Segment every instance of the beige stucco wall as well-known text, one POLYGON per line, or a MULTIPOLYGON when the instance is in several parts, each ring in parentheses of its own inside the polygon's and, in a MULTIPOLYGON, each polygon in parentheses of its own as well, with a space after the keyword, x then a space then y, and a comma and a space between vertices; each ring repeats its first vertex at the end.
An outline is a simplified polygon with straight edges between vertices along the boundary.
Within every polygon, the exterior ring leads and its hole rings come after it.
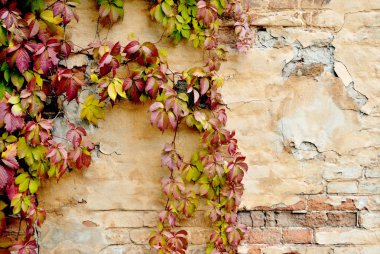
MULTIPOLYGON (((357 225, 350 228, 331 229, 329 225, 313 231, 313 244, 297 245, 280 242, 259 245, 263 253, 284 253, 291 250, 303 253, 346 253, 345 248, 353 253, 379 253, 380 221, 380 168, 380 1, 370 0, 297 0, 257 1, 251 0, 257 30, 254 47, 246 54, 231 53, 219 72, 226 80, 222 92, 228 106, 229 128, 236 130, 242 152, 246 155, 250 169, 244 180, 246 188, 241 209, 250 211, 283 208, 301 205, 300 211, 308 210, 311 198, 323 198, 325 203, 334 207, 350 199, 356 207, 357 225), (367 219, 367 225, 360 224, 367 219)), ((150 253, 144 245, 163 203, 163 196, 160 189, 160 178, 168 173, 160 164, 160 152, 164 143, 171 140, 173 133, 167 132, 163 134, 149 124, 148 105, 134 105, 124 101, 108 111, 105 120, 100 122, 99 128, 88 127, 92 139, 99 144, 99 150, 93 154, 93 164, 89 169, 64 176, 57 185, 54 181, 45 183, 39 200, 48 211, 48 217, 39 235, 40 253, 150 253)), ((163 31, 147 17, 147 2, 133 0, 126 3, 124 20, 109 31, 107 39, 127 44, 131 32, 141 41, 158 41, 163 31)), ((85 47, 95 37, 97 13, 94 1, 83 1, 78 10, 80 21, 69 30, 75 44, 85 47)), ((176 47, 164 39, 157 44, 169 52, 168 62, 173 70, 180 70, 202 63, 203 52, 182 43, 176 47)), ((183 224, 189 229, 193 253, 202 253, 208 230, 199 227, 205 224, 201 211, 196 217, 196 223, 183 224)), ((184 127, 179 133, 180 151, 188 155, 196 148, 198 135, 184 127)), ((247 240, 241 248, 241 253, 258 253, 249 246, 256 246, 254 240, 247 240)), ((79 119, 75 105, 69 105, 71 117, 79 119)), ((105 38, 108 29, 102 29, 101 38, 105 38)), ((87 59, 75 59, 74 63, 80 63, 87 59)), ((275 224, 273 230, 280 228, 275 224)))

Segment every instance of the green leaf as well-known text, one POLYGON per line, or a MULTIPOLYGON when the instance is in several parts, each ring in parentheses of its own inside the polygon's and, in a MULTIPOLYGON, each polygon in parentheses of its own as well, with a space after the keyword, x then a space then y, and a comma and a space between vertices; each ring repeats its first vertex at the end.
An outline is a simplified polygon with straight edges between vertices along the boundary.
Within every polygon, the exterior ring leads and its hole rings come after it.
POLYGON ((124 0, 113 0, 113 4, 120 8, 122 8, 124 5, 124 0))
POLYGON ((183 24, 184 22, 185 24, 185 21, 183 17, 179 15, 176 15, 176 18, 178 22, 183 24))
POLYGON ((19 185, 20 184, 23 182, 28 178, 28 174, 24 173, 23 173, 19 175, 15 178, 15 183, 19 185))
POLYGON ((162 3, 161 6, 163 11, 166 16, 170 17, 174 16, 174 12, 171 6, 170 6, 166 1, 162 3))
POLYGON ((48 175, 50 178, 55 175, 56 175, 58 171, 56 166, 54 165, 52 165, 50 169, 48 171, 48 175))
POLYGON ((45 6, 45 4, 44 0, 27 0, 25 4, 29 7, 32 12, 39 12, 43 10, 45 6))
POLYGON ((165 0, 165 1, 168 5, 173 6, 174 5, 174 1, 172 0, 165 0))
POLYGON ((12 83, 17 89, 19 91, 22 87, 25 80, 23 76, 16 71, 12 73, 11 79, 12 83))
POLYGON ((6 92, 11 93, 12 91, 12 89, 8 86, 4 83, 6 82, 0 81, 0 100, 4 98, 6 92))
POLYGON ((43 159, 46 153, 46 147, 42 146, 32 147, 28 145, 24 137, 20 137, 17 144, 17 154, 19 159, 24 159, 26 163, 30 166, 36 161, 39 161, 43 159))
POLYGON ((0 46, 7 46, 8 44, 7 31, 4 27, 0 26, 0 46))
POLYGON ((189 39, 190 35, 190 30, 182 30, 181 33, 184 38, 189 39))
POLYGON ((13 104, 14 105, 19 103, 20 101, 20 97, 18 96, 12 96, 8 99, 8 103, 13 104))
POLYGON ((36 180, 30 180, 29 187, 30 192, 33 194, 37 192, 39 186, 39 182, 38 179, 34 179, 36 180))
POLYGON ((29 187, 29 185, 30 177, 28 173, 22 173, 16 177, 15 182, 18 186, 19 184, 19 192, 21 193, 26 191, 29 187))
POLYGON ((5 71, 4 69, 4 78, 7 83, 9 82, 11 75, 11 74, 9 70, 10 69, 6 69, 5 71))
POLYGON ((13 198, 11 202, 11 206, 13 207, 13 214, 19 214, 21 210, 21 199, 19 198, 13 198))
POLYGON ((163 20, 165 15, 164 14, 162 10, 161 5, 157 5, 154 9, 154 16, 157 21, 161 23, 162 23, 163 20))

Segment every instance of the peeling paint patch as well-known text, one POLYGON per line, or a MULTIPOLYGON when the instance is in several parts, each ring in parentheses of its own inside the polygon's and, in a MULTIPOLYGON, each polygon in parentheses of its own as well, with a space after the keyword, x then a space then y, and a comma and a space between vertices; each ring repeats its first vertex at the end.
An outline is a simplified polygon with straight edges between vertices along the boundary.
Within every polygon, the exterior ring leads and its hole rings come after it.
POLYGON ((293 59, 284 66, 282 73, 283 77, 287 78, 291 76, 310 75, 315 76, 319 76, 323 72, 334 73, 334 52, 335 48, 332 46, 325 46, 321 47, 317 46, 310 46, 302 49, 301 45, 296 43, 294 47, 295 51, 295 55, 293 59), (323 67, 323 70, 320 68, 323 67))

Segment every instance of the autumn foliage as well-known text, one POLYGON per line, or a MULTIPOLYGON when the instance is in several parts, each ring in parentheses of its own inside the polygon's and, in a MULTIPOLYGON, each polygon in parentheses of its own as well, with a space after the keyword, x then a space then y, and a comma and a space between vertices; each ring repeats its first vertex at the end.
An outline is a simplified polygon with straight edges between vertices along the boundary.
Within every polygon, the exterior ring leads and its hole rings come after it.
MULTIPOLYGON (((80 0, 58 0, 45 5, 44 1, 22 1, 0 0, 0 57, 1 61, 0 80, 0 126, 2 134, 0 139, 0 247, 7 253, 12 250, 22 253, 36 253, 37 241, 34 234, 46 217, 46 213, 38 202, 38 190, 45 179, 52 178, 60 179, 67 171, 87 169, 91 163, 91 151, 96 147, 86 137, 87 133, 83 127, 74 125, 64 112, 65 108, 57 104, 58 99, 69 103, 80 103, 80 117, 89 124, 98 125, 98 120, 104 118, 106 105, 126 100, 136 104, 149 102, 150 122, 161 131, 172 129, 174 134, 173 141, 164 145, 162 152, 162 163, 168 170, 168 176, 162 179, 162 189, 167 198, 165 206, 158 219, 157 229, 153 231, 148 244, 159 253, 185 253, 188 246, 187 231, 175 229, 180 221, 193 216, 201 201, 209 207, 207 215, 212 223, 214 231, 210 237, 207 253, 237 253, 237 248, 244 235, 245 228, 237 223, 237 212, 243 192, 242 179, 248 168, 243 155, 239 152, 234 132, 226 129, 227 115, 219 88, 224 84, 217 73, 226 51, 217 38, 222 15, 229 15, 233 18, 239 51, 247 50, 250 45, 249 19, 245 3, 238 1, 152 1, 150 8, 150 16, 165 27, 165 34, 176 43, 183 39, 191 40, 195 46, 211 51, 204 67, 195 67, 179 72, 172 72, 165 58, 165 52, 152 43, 132 41, 125 45, 115 42, 94 41, 85 49, 76 47, 67 34, 66 25, 80 20, 74 9, 80 0), (176 149, 176 134, 181 123, 199 132, 201 149, 194 153, 190 161, 185 161, 176 149), (26 225, 23 237, 15 242, 1 235, 6 229, 6 215, 17 218, 26 225), (84 54, 94 60, 94 69, 87 66, 68 68, 66 62, 73 54, 84 54), (68 128, 66 137, 54 136, 54 121, 58 116, 66 119, 68 128), (82 87, 94 86, 93 92, 82 103, 78 98, 82 87)), ((123 0, 97 0, 99 7, 99 23, 109 28, 124 16, 123 0)))

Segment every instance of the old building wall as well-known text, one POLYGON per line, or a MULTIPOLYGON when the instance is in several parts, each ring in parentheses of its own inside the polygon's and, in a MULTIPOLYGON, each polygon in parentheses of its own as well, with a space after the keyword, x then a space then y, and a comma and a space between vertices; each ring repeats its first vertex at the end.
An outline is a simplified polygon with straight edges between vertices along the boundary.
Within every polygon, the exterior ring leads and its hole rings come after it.
MULTIPOLYGON (((249 226, 249 233, 239 253, 259 254, 279 254, 288 252, 306 254, 380 254, 380 0, 251 0, 256 32, 254 47, 246 54, 230 54, 220 73, 226 80, 222 93, 230 109, 228 127, 236 130, 242 152, 246 155, 250 168, 245 178, 245 190, 239 220, 249 226)), ((160 189, 160 178, 168 173, 160 164, 160 152, 164 143, 170 140, 173 134, 169 132, 162 134, 149 124, 148 105, 138 106, 125 102, 109 110, 98 128, 88 127, 92 139, 99 144, 99 150, 93 154, 93 165, 87 170, 66 175, 58 184, 52 181, 44 184, 40 200, 48 212, 48 218, 39 234, 40 253, 152 253, 145 244, 151 230, 155 226, 158 213, 163 206, 163 198, 160 189)), ((108 32, 108 39, 126 44, 132 32, 141 41, 158 41, 163 31, 147 17, 147 2, 140 0, 132 0, 125 3, 126 17, 108 32)), ((97 11, 94 1, 83 1, 78 9, 80 21, 69 29, 76 45, 85 46, 95 38, 97 11)), ((169 63, 172 69, 179 70, 202 64, 203 52, 183 43, 175 47, 164 38, 158 45, 169 52, 169 63)), ((204 253, 203 247, 208 235, 207 222, 200 210, 193 222, 182 224, 190 231, 191 253, 204 253)), ((179 150, 188 155, 196 149, 197 134, 185 129, 179 132, 179 150)), ((69 105, 70 117, 77 118, 78 112, 75 105, 69 105)), ((228 44, 230 31, 226 27, 223 38, 228 44)), ((107 28, 100 33, 101 38, 107 37, 107 28)), ((78 58, 72 64, 78 64, 85 60, 78 58)))

